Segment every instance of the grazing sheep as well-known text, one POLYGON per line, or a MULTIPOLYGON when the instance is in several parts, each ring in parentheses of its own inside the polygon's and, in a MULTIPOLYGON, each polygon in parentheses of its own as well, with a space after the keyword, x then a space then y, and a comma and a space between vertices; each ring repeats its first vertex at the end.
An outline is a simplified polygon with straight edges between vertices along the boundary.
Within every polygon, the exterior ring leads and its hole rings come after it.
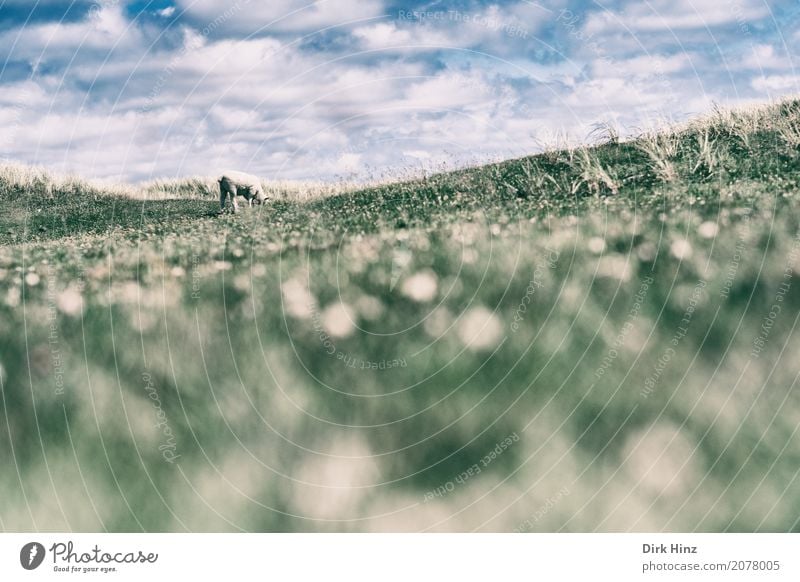
POLYGON ((230 195, 234 212, 238 212, 237 196, 242 196, 248 201, 248 206, 252 207, 254 199, 258 204, 262 204, 266 201, 266 196, 262 188, 259 178, 242 172, 234 171, 230 171, 223 174, 218 180, 220 188, 220 211, 224 211, 227 196, 230 195))

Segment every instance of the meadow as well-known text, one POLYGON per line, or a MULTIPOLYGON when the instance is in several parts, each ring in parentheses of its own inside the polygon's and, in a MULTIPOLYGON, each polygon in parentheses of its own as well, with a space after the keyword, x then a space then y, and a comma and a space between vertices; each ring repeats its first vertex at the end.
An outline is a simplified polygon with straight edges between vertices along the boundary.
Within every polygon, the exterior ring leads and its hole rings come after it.
POLYGON ((800 531, 800 399, 798 395, 800 290, 800 102, 791 100, 748 110, 720 111, 687 124, 623 140, 610 128, 592 146, 554 148, 529 157, 371 186, 265 182, 269 203, 237 214, 219 214, 214 179, 165 180, 141 185, 106 185, 19 166, 0 167, 0 461, 0 527, 4 530, 175 531, 800 531))

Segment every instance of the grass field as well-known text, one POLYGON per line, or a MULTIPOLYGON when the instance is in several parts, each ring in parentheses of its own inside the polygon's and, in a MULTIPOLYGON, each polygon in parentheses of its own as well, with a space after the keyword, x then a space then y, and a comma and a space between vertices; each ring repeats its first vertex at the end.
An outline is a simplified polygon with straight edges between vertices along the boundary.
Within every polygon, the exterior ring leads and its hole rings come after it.
POLYGON ((109 187, 14 166, 0 170, 0 463, 0 528, 6 530, 211 531, 800 531, 800 397, 797 389, 800 303, 800 101, 789 101, 748 111, 716 113, 687 125, 621 142, 609 131, 604 143, 410 180, 366 187, 266 183, 273 199, 263 207, 219 216, 213 181, 201 179, 109 187))

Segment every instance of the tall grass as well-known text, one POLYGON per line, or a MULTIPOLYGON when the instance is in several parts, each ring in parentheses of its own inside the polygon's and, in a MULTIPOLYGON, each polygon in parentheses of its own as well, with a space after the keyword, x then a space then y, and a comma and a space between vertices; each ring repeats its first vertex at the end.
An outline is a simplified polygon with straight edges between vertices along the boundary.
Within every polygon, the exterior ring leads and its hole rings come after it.
MULTIPOLYGON (((197 176, 170 179, 166 178, 156 179, 139 184, 129 184, 104 180, 82 178, 75 175, 54 173, 42 167, 10 163, 0 165, 0 194, 34 194, 49 197, 54 195, 97 196, 113 196, 139 200, 212 200, 219 195, 218 178, 197 176)), ((364 188, 365 184, 354 182, 292 181, 285 180, 262 180, 265 193, 275 200, 305 202, 353 191, 358 188, 364 188)))
POLYGON ((678 177, 678 173, 675 162, 679 152, 680 142, 680 137, 676 133, 656 132, 648 132, 639 137, 635 142, 636 146, 648 156, 652 170, 660 181, 670 183, 676 181, 678 177))
MULTIPOLYGON (((588 138, 600 144, 592 146, 575 142, 566 133, 560 132, 541 145, 542 153, 528 158, 485 166, 500 177, 486 185, 491 188, 498 186, 521 197, 546 196, 549 190, 560 195, 575 196, 582 192, 593 195, 617 195, 625 182, 636 181, 633 173, 620 172, 614 152, 631 145, 643 153, 649 162, 649 172, 663 183, 674 183, 680 180, 707 179, 724 171, 731 148, 752 152, 760 140, 772 138, 794 148, 800 147, 800 101, 791 99, 778 103, 741 109, 726 109, 716 106, 710 114, 682 124, 665 125, 658 130, 649 129, 623 139, 619 130, 610 123, 598 123, 588 138)), ((42 168, 8 164, 0 166, 0 184, 5 192, 34 193, 50 196, 58 193, 119 196, 137 200, 212 200, 218 196, 217 176, 199 176, 155 179, 141 184, 126 184, 84 179, 73 175, 56 175, 42 168)), ((376 191, 395 182, 389 177, 374 182, 262 180, 265 192, 276 201, 308 202, 359 191, 376 191)), ((449 179, 475 177, 479 171, 449 171, 442 167, 442 173, 432 181, 442 185, 449 179)), ((411 174, 401 183, 416 183, 420 177, 411 174)))

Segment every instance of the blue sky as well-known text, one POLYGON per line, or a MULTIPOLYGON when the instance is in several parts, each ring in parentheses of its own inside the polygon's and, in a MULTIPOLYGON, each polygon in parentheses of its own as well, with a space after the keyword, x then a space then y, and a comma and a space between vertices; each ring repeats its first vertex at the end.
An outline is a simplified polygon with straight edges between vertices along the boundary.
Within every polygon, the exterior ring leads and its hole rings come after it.
POLYGON ((471 1, 394 2, 389 0, 230 0, 92 0, 0 0, 0 158, 88 176, 135 181, 158 177, 213 174, 231 167, 278 179, 368 179, 523 155, 567 139, 584 141, 596 123, 612 122, 626 134, 669 120, 677 121, 708 111, 714 103, 738 107, 800 92, 794 57, 800 48, 800 3, 757 0, 700 0, 497 2, 471 1))

